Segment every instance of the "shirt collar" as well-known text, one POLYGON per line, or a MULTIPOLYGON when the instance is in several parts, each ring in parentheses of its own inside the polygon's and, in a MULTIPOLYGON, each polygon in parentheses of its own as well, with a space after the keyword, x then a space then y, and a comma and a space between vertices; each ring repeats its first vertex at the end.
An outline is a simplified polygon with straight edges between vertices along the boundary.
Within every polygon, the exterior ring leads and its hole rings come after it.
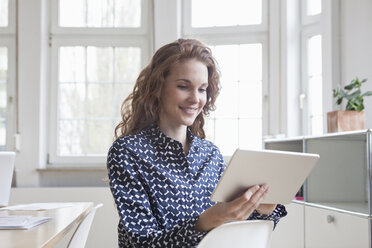
MULTIPOLYGON (((182 144, 178 141, 168 136, 161 131, 157 124, 153 124, 144 130, 149 137, 155 144, 156 145, 164 149, 166 149, 169 147, 175 148, 179 149, 182 148, 182 144)), ((192 133, 189 127, 187 129, 187 137, 190 142, 190 148, 198 144, 198 137, 192 133)))

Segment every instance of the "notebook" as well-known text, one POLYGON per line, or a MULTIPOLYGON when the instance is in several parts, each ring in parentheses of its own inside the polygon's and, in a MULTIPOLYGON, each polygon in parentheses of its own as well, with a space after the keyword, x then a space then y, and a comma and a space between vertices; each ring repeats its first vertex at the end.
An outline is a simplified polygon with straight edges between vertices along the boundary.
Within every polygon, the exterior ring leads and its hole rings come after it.
POLYGON ((0 207, 9 205, 8 204, 10 195, 11 186, 13 175, 15 159, 15 152, 0 152, 0 207))
POLYGON ((224 202, 230 201, 241 195, 251 186, 256 185, 269 184, 269 192, 262 203, 267 203, 278 204, 276 203, 286 204, 291 202, 309 174, 319 159, 319 155, 315 154, 266 150, 262 150, 258 151, 237 149, 233 155, 228 165, 220 179, 211 197, 211 201, 224 202))
POLYGON ((0 214, 0 230, 5 229, 29 229, 35 226, 39 225, 52 219, 51 217, 41 217, 37 216, 21 215, 13 215, 1 216, 0 214))

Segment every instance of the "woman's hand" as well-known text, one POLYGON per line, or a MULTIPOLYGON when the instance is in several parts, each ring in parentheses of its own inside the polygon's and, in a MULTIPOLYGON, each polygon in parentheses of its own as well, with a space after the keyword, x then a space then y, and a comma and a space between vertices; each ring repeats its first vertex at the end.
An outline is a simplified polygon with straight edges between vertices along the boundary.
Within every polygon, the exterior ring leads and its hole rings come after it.
POLYGON ((256 185, 251 187, 243 194, 239 197, 229 202, 220 202, 205 211, 200 215, 195 228, 198 231, 208 231, 218 226, 227 222, 242 220, 246 220, 252 213, 257 207, 262 207, 263 211, 269 211, 273 207, 272 204, 260 204, 264 198, 267 194, 268 190, 268 185, 261 186, 256 185))
POLYGON ((260 214, 270 215, 274 210, 276 208, 277 204, 260 204, 258 208, 256 208, 257 212, 260 214))

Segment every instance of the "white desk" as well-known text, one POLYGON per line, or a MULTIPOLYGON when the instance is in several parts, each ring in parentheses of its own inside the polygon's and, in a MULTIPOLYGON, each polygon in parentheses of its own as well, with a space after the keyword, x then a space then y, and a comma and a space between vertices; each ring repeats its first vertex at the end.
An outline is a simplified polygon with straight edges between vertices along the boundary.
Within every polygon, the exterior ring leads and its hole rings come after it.
POLYGON ((27 230, 0 230, 0 246, 3 248, 21 248, 28 247, 32 248, 47 247, 52 247, 72 229, 78 223, 82 220, 87 213, 93 206, 93 202, 88 202, 84 203, 80 203, 73 206, 49 210, 32 211, 10 210, 0 210, 3 213, 22 215, 45 216, 52 217, 53 219, 47 222, 27 230))

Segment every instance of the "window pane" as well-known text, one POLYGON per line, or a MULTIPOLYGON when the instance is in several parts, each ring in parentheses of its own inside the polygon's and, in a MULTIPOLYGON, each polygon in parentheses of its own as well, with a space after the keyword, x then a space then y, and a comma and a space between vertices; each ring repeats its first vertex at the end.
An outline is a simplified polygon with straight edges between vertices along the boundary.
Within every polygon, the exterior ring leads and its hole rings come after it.
POLYGON ((87 47, 59 47, 60 55, 58 98, 58 132, 59 142, 58 155, 87 155, 98 154, 102 155, 107 153, 108 145, 112 140, 115 124, 117 124, 120 117, 120 106, 124 99, 131 93, 136 77, 140 71, 141 61, 141 49, 137 47, 97 47, 89 46, 87 47))
POLYGON ((59 25, 62 27, 86 27, 105 28, 114 27, 126 27, 133 28, 141 26, 141 0, 59 0, 59 25))
POLYGON ((86 11, 86 2, 83 0, 59 0, 59 25, 63 27, 85 27, 86 21, 85 15, 86 11))
POLYGON ((322 67, 322 39, 321 35, 316 35, 308 39, 308 79, 309 109, 309 123, 312 136, 313 135, 321 135, 323 132, 323 100, 322 102, 323 94, 323 90, 322 67))
POLYGON ((208 140, 212 142, 215 142, 215 119, 213 118, 206 118, 205 122, 204 127, 206 138, 208 140))
POLYGON ((90 118, 110 118, 113 116, 112 113, 112 108, 110 107, 112 104, 113 97, 112 96, 113 92, 112 91, 112 84, 88 84, 87 101, 87 117, 90 118))
POLYGON ((313 15, 320 14, 322 10, 322 0, 306 0, 306 12, 308 16, 311 15, 313 15))
POLYGON ((192 6, 191 14, 192 26, 197 28, 200 27, 228 26, 249 25, 256 25, 262 23, 262 0, 228 0, 230 1, 222 0, 193 0, 191 4, 192 6))
POLYGON ((216 102, 216 110, 208 122, 205 128, 208 138, 219 146, 224 155, 230 155, 239 146, 254 148, 261 148, 262 138, 262 62, 262 44, 237 44, 233 45, 223 45, 212 47, 212 51, 218 62, 222 74, 221 81, 222 88, 216 102), (230 130, 236 131, 236 135, 229 135, 230 130), (218 130, 222 130, 224 130, 221 135, 218 130), (250 138, 246 137, 251 134, 250 138), (242 118, 246 118, 243 122, 242 118))
POLYGON ((222 87, 221 91, 217 99, 216 104, 217 108, 215 112, 215 117, 218 118, 236 118, 239 116, 238 109, 238 99, 235 95, 239 92, 238 89, 238 83, 236 82, 226 81, 222 81, 221 83, 222 87))
POLYGON ((106 155, 112 143, 113 132, 112 125, 112 121, 110 120, 93 120, 87 122, 87 154, 99 154, 106 155))
POLYGON ((262 84, 261 82, 257 82, 255 83, 240 83, 239 85, 238 94, 238 98, 239 104, 238 102, 239 116, 241 118, 261 118, 262 116, 262 84))
MULTIPOLYGON (((0 118, 0 151, 5 151, 6 149, 5 144, 6 146, 6 124, 5 120, 0 118)), ((0 110, 0 116, 2 115, 0 110)))
POLYGON ((251 81, 258 81, 256 80, 262 81, 262 48, 262 44, 242 44, 239 48, 239 78, 242 82, 244 80, 251 81))
POLYGON ((126 48, 115 48, 115 81, 118 82, 134 82, 138 76, 141 69, 141 52, 140 48, 133 47, 130 47, 126 48))
POLYGON ((87 27, 113 27, 114 14, 114 10, 113 1, 111 0, 86 0, 87 4, 86 6, 87 10, 87 27))
POLYGON ((220 119, 215 122, 215 142, 221 151, 221 152, 224 156, 228 156, 232 155, 238 146, 238 139, 239 135, 238 130, 238 120, 236 119, 220 119))
POLYGON ((8 25, 8 15, 9 9, 8 4, 8 0, 0 0, 0 27, 7 27, 8 25))
POLYGON ((64 120, 58 122, 58 155, 82 155, 84 148, 84 121, 80 120, 64 120))
POLYGON ((113 95, 114 93, 113 108, 113 112, 115 117, 120 117, 121 115, 121 105, 125 98, 133 91, 134 83, 130 83, 132 84, 115 84, 114 86, 113 95))
POLYGON ((114 62, 113 57, 113 47, 107 47, 103 48, 101 47, 87 47, 87 74, 89 82, 113 82, 113 66, 114 62))
POLYGON ((314 76, 317 75, 322 74, 322 42, 321 35, 317 35, 310 38, 309 37, 308 44, 308 72, 310 76, 314 76))
POLYGON ((59 48, 59 82, 85 82, 85 48, 77 46, 75 47, 63 47, 59 48))
POLYGON ((59 84, 59 105, 58 103, 59 110, 59 119, 81 119, 85 117, 85 84, 81 83, 77 84, 73 83, 67 84, 59 84))
POLYGON ((262 119, 260 118, 253 118, 251 119, 240 119, 239 122, 239 147, 245 149, 257 149, 262 147, 262 119))
POLYGON ((140 27, 141 25, 141 0, 115 0, 115 27, 140 27))
POLYGON ((7 47, 0 47, 0 83, 5 83, 7 80, 8 62, 8 52, 7 47))
POLYGON ((7 109, 7 93, 8 61, 8 51, 6 47, 0 47, 0 150, 5 150, 6 140, 6 123, 7 115, 6 117, 7 109))

